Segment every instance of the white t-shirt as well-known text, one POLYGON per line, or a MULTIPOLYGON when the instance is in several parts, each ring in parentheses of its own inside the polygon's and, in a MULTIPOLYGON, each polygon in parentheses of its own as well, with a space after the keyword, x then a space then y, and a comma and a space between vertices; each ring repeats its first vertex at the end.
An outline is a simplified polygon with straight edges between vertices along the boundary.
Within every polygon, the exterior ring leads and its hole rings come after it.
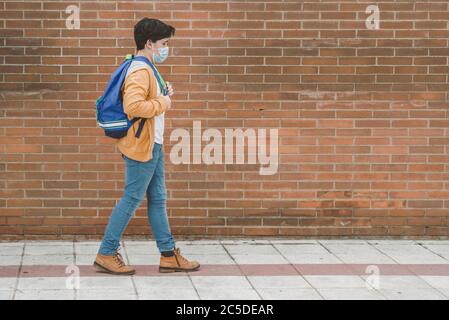
MULTIPOLYGON (((164 120, 164 115, 165 111, 159 115, 155 117, 155 142, 160 143, 158 144, 163 144, 164 126, 165 121, 164 120)), ((131 71, 135 70, 148 67, 148 66, 145 62, 141 61, 133 60, 135 61, 132 61, 130 66, 127 72, 126 77, 131 71)), ((163 95, 161 93, 161 89, 159 85, 158 81, 156 81, 157 85, 157 96, 163 95)), ((151 72, 153 72, 152 69, 151 72)))
MULTIPOLYGON (((165 112, 164 112, 159 115, 155 117, 155 142, 160 143, 158 144, 163 144, 164 126, 165 121, 164 120, 164 116, 165 112)), ((161 89, 159 84, 157 80, 157 96, 163 95, 161 93, 161 89)))

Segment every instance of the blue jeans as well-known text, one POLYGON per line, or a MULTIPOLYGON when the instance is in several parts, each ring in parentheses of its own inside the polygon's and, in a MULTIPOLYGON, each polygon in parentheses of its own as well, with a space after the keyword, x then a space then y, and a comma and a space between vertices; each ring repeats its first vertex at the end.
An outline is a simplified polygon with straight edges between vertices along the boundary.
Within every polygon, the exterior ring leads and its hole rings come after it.
POLYGON ((124 194, 112 212, 102 241, 100 246, 99 253, 105 255, 114 255, 117 251, 119 247, 121 237, 130 220, 146 195, 148 203, 147 209, 148 219, 155 241, 160 252, 169 251, 175 248, 175 243, 170 230, 166 209, 166 190, 164 172, 164 157, 163 146, 155 142, 153 149, 153 158, 146 162, 137 161, 129 158, 122 154, 126 165, 124 194))

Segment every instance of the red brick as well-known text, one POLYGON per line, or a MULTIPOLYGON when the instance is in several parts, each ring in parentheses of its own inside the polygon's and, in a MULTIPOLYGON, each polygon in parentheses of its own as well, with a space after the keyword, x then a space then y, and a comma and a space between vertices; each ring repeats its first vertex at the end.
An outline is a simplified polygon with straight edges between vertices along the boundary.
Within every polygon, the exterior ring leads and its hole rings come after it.
MULTIPOLYGON (((172 47, 174 53, 160 69, 175 86, 174 108, 166 116, 167 141, 171 130, 191 127, 194 120, 202 120, 202 128, 274 128, 279 130, 279 168, 273 176, 259 176, 259 164, 172 165, 166 157, 167 207, 173 232, 180 236, 310 237, 419 236, 448 236, 449 144, 448 94, 447 3, 435 1, 411 3, 381 2, 381 30, 366 30, 366 4, 334 1, 268 2, 255 0, 248 2, 113 2, 81 3, 81 30, 65 29, 64 3, 11 1, 0 4, 0 24, 5 34, 0 51, 1 89, 0 150, 0 234, 4 237, 41 237, 50 239, 79 235, 101 237, 110 212, 123 193, 124 166, 113 140, 105 136, 95 121, 94 101, 100 95, 113 71, 125 54, 135 52, 131 29, 137 20, 151 10, 177 28, 172 47)), ((152 234, 147 225, 145 199, 126 232, 128 236, 152 234)), ((173 143, 167 142, 167 155, 173 143)))

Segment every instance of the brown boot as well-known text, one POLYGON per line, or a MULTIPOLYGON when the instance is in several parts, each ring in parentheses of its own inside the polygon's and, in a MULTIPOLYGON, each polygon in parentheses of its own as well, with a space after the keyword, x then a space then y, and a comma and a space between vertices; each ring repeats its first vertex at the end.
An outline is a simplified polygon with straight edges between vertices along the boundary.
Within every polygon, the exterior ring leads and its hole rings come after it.
POLYGON ((164 273, 174 272, 181 271, 197 271, 201 265, 196 261, 190 261, 183 257, 180 252, 180 248, 174 248, 174 255, 170 257, 166 257, 161 254, 160 261, 159 272, 164 273))
POLYGON ((131 267, 126 265, 121 254, 117 252, 116 254, 111 256, 109 255, 103 255, 98 253, 95 260, 94 265, 98 272, 102 272, 109 273, 117 275, 131 275, 135 273, 135 269, 131 267))

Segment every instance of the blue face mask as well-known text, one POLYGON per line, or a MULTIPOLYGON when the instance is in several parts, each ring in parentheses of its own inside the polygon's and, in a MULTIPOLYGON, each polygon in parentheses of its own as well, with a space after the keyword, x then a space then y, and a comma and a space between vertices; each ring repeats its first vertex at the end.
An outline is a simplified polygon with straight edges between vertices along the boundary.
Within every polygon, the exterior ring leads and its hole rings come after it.
POLYGON ((163 48, 159 48, 158 51, 159 55, 157 55, 153 53, 153 58, 156 63, 163 63, 167 58, 169 54, 169 47, 161 47, 163 48))

